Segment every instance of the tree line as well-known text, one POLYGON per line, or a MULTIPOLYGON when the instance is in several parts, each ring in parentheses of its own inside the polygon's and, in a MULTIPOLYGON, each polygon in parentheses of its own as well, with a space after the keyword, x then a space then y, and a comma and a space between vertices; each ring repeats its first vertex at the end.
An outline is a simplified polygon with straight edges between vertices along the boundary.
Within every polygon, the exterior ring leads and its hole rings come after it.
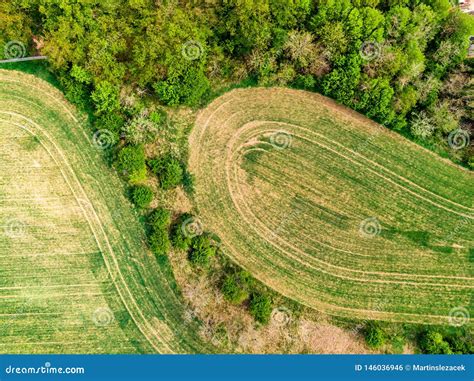
POLYGON ((320 92, 415 140, 466 166, 474 166, 473 147, 465 142, 472 132, 473 117, 469 86, 472 81, 472 60, 466 60, 470 35, 474 33, 474 18, 460 12, 455 0, 265 0, 256 1, 232 0, 165 0, 158 2, 150 0, 121 0, 113 1, 83 0, 14 0, 0 3, 0 17, 3 27, 0 33, 0 44, 14 40, 23 41, 33 51, 32 37, 41 44, 41 53, 48 56, 52 69, 59 77, 68 97, 78 105, 91 100, 97 117, 97 127, 125 134, 134 143, 147 140, 155 132, 154 120, 159 122, 159 116, 146 108, 147 97, 157 98, 162 104, 200 106, 226 86, 245 84, 291 86, 320 92), (457 146, 448 145, 450 136, 457 146))

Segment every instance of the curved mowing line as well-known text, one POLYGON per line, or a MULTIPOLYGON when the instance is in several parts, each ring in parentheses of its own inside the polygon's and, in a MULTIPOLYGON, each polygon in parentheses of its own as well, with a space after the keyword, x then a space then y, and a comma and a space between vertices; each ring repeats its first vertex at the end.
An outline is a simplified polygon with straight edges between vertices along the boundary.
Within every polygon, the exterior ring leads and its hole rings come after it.
MULTIPOLYGON (((146 299, 149 293, 150 301, 148 314, 149 320, 144 317, 142 309, 136 302, 126 284, 124 290, 120 289, 118 294, 121 298, 124 306, 128 311, 132 319, 139 330, 151 347, 160 352, 172 352, 171 348, 168 344, 173 344, 173 348, 181 352, 184 348, 188 348, 187 351, 193 351, 197 348, 202 351, 212 352, 213 348, 200 341, 199 337, 195 337, 187 324, 181 322, 180 308, 175 309, 175 304, 179 307, 181 300, 174 294, 176 292, 168 282, 161 282, 154 281, 152 277, 156 276, 152 269, 162 271, 154 266, 151 268, 146 267, 136 258, 130 258, 133 262, 139 264, 144 271, 139 271, 137 267, 138 273, 126 273, 130 277, 128 286, 136 286, 142 297, 146 299), (141 277, 150 277, 150 280, 145 287, 140 282, 141 277), (152 296, 155 285, 160 288, 161 292, 152 296), (132 304, 130 304, 123 299, 124 295, 132 298, 132 304), (162 298, 163 292, 168 292, 169 289, 170 298, 166 299, 162 298), (145 320, 145 324, 138 324, 136 319, 141 319, 142 316, 145 320), (136 308, 137 312, 132 314, 129 309, 132 307, 136 308), (187 334, 191 335, 189 343, 185 339, 187 334), (155 317, 157 313, 163 315, 162 319, 155 317), (166 322, 169 317, 170 325, 166 322), (149 335, 143 331, 144 330, 148 331, 149 335)), ((50 94, 51 90, 57 91, 53 88, 44 89, 42 86, 35 86, 28 83, 28 89, 34 88, 59 105, 74 121, 77 125, 77 120, 65 105, 63 101, 50 94)), ((88 214, 87 220, 89 224, 96 224, 94 207, 87 198, 81 197, 77 201, 83 212, 88 214)), ((115 254, 123 256, 128 254, 123 250, 126 248, 118 246, 117 251, 110 260, 104 259, 104 263, 108 266, 107 271, 116 282, 114 271, 109 266, 109 262, 115 262, 116 266, 120 266, 117 261, 115 254)), ((76 131, 85 138, 85 142, 91 143, 90 137, 86 134, 82 128, 77 128, 76 131)), ((2 77, 2 82, 7 82, 22 86, 25 82, 8 79, 4 81, 2 77)), ((97 242, 96 231, 100 236, 100 230, 104 234, 103 227, 99 226, 98 228, 92 227, 97 242)), ((37 108, 37 104, 21 97, 14 97, 20 99, 33 105, 37 108)), ((125 282, 123 276, 119 267, 119 273, 117 277, 125 282)), ((89 162, 91 158, 88 151, 86 153, 87 158, 81 159, 89 162)), ((103 250, 102 255, 110 254, 107 250, 103 250)), ((148 255, 143 254, 143 260, 147 260, 148 255)), ((107 247, 107 241, 103 245, 98 248, 107 247)), ((92 176, 85 174, 86 178, 92 176)), ((123 266, 129 266, 125 262, 123 266)), ((116 284, 117 288, 122 286, 116 284)), ((90 181, 95 181, 92 177, 90 181)), ((32 81, 34 83, 34 77, 32 81)))
MULTIPOLYGON (((320 263, 322 267, 315 267, 295 256, 289 250, 285 250, 283 246, 277 245, 273 240, 269 241, 268 238, 271 235, 272 231, 254 215, 243 194, 241 188, 238 187, 239 181, 237 180, 238 176, 237 162, 232 155, 227 155, 226 165, 227 179, 227 186, 233 202, 234 207, 238 210, 240 215, 251 228, 263 239, 303 265, 316 269, 320 272, 340 278, 349 280, 369 282, 403 284, 418 285, 439 286, 439 284, 433 283, 385 280, 361 278, 345 276, 326 270, 322 266, 354 273, 370 275, 396 276, 405 277, 425 277, 429 279, 436 278, 474 280, 474 278, 468 277, 457 277, 429 275, 422 275, 402 273, 386 272, 374 272, 358 270, 337 266, 317 258, 313 257, 276 235, 275 239, 279 241, 293 251, 299 253, 302 257, 307 258, 320 263), (236 183, 240 198, 235 197, 231 184, 236 183), (244 205, 247 213, 241 210, 238 200, 244 205), (233 168, 232 174, 234 178, 234 181, 230 178, 229 167, 233 168), (252 216, 253 223, 247 217, 248 215, 252 216), (255 222, 259 226, 261 230, 256 229, 255 222)), ((449 284, 449 286, 464 288, 474 288, 474 284, 468 285, 449 284)), ((235 154, 236 150, 232 150, 234 139, 228 145, 227 150, 235 154)), ((233 138, 237 139, 239 134, 235 134, 233 138)), ((244 132, 245 126, 239 132, 244 132)), ((332 250, 336 248, 331 246, 332 250)))
MULTIPOLYGON (((59 168, 64 179, 82 211, 94 236, 112 280, 123 303, 137 327, 156 351, 160 352, 163 348, 152 340, 156 337, 150 324, 144 316, 127 285, 120 270, 116 257, 104 230, 101 222, 85 192, 63 153, 57 146, 48 134, 38 125, 30 119, 24 116, 14 112, 10 112, 0 111, 0 114, 12 115, 25 120, 39 131, 44 138, 39 142, 59 168), (44 140, 48 141, 59 156, 61 157, 61 161, 57 160, 55 156, 51 151, 43 142, 44 140), (76 190, 68 178, 66 171, 72 177, 77 187, 76 190), (94 227, 93 219, 99 225, 99 233, 94 227), (109 263, 110 259, 105 256, 107 251, 114 264, 109 263), (76 193, 77 188, 82 197, 80 199, 76 193), (118 275, 120 284, 117 281, 116 276, 118 275), (132 305, 136 312, 132 312, 132 305)), ((33 136, 39 136, 23 125, 9 121, 9 123, 23 129, 33 136)), ((163 342, 159 342, 167 352, 172 353, 168 345, 163 342)))
MULTIPOLYGON (((222 209, 218 212, 212 206, 202 206, 201 214, 208 220, 210 229, 226 225, 222 219, 212 217, 217 213, 225 219, 237 219, 229 214, 234 210, 243 222, 243 230, 236 230, 236 234, 245 235, 249 233, 246 229, 253 231, 260 240, 276 248, 278 252, 285 256, 266 256, 261 260, 255 261, 253 256, 247 256, 245 261, 240 260, 243 254, 232 246, 232 240, 225 232, 221 238, 225 242, 230 255, 245 268, 247 261, 251 267, 263 266, 262 261, 270 262, 275 259, 275 272, 283 274, 288 269, 282 258, 289 258, 307 268, 312 268, 318 273, 358 282, 435 287, 441 287, 449 293, 442 297, 447 298, 451 291, 474 288, 473 277, 433 274, 414 274, 399 272, 369 271, 349 268, 333 264, 309 254, 277 235, 256 216, 245 196, 244 181, 240 176, 243 170, 240 166, 244 155, 250 150, 268 152, 254 144, 270 144, 254 138, 270 133, 280 131, 284 128, 295 138, 301 139, 366 170, 390 184, 438 209, 470 220, 474 219, 473 208, 437 194, 394 172, 388 168, 322 134, 295 123, 267 120, 268 116, 251 119, 251 108, 255 108, 257 112, 264 96, 271 93, 260 89, 251 89, 230 92, 209 105, 198 117, 195 128, 190 137, 190 162, 199 179, 203 180, 198 176, 220 176, 210 183, 205 180, 206 188, 210 187, 218 193, 212 197, 217 197, 222 209), (223 183, 230 199, 228 203, 224 193, 219 197, 223 183), (443 281, 452 281, 467 281, 467 284, 443 283, 443 281), (347 273, 366 275, 361 278, 348 276, 347 273), (256 104, 250 103, 253 96, 259 97, 256 104), (247 104, 245 104, 247 92, 251 94, 247 104), (212 167, 205 170, 206 162, 212 167), (394 280, 386 277, 406 278, 394 280), (425 280, 437 281, 442 283, 431 283, 425 280), (242 115, 242 124, 237 118, 242 115), (212 134, 218 134, 214 141, 212 134), (378 278, 365 278, 372 275, 378 278), (240 111, 233 111, 239 106, 240 111), (225 160, 216 161, 218 157, 225 160)), ((290 288, 286 291, 299 301, 311 307, 320 306, 330 310, 350 311, 359 316, 363 313, 372 313, 400 321, 427 319, 446 322, 448 316, 427 313, 393 312, 387 311, 383 312, 360 308, 344 307, 316 300, 310 303, 304 298, 294 294, 298 288, 296 279, 290 276, 286 282, 290 288)), ((372 256, 340 249, 316 239, 312 240, 333 250, 364 257, 372 256)), ((257 272, 257 277, 265 282, 273 284, 264 272, 257 272)), ((229 233, 237 228, 233 224, 223 230, 229 233)), ((283 100, 280 114, 284 114, 287 104, 283 100)), ((317 289, 304 288, 307 292, 314 293, 317 289)), ((206 200, 209 189, 201 196, 206 200)), ((409 296, 405 293, 398 296, 405 298, 409 296)), ((307 281, 311 273, 305 272, 307 281)), ((277 102, 272 109, 279 107, 277 102)), ((292 188, 292 184, 288 184, 288 188, 292 188)), ((433 288, 433 296, 437 292, 433 288)), ((311 103, 317 102, 311 98, 311 103)), ((351 117, 346 115, 346 121, 351 117)))
MULTIPOLYGON (((290 127, 300 129, 323 138, 331 143, 340 147, 347 151, 380 168, 381 170, 396 176, 403 181, 412 185, 424 192, 460 207, 473 211, 474 209, 454 202, 435 194, 403 177, 396 174, 379 164, 350 149, 345 147, 338 143, 332 140, 327 138, 320 134, 306 128, 293 124, 281 122, 254 120, 256 121, 245 123, 232 138, 229 144, 234 144, 236 139, 245 132, 250 129, 255 129, 262 125, 274 124, 286 127, 290 127)), ((439 208, 466 218, 474 219, 474 215, 462 213, 446 207, 433 201, 394 181, 383 174, 376 171, 369 166, 365 166, 361 163, 339 152, 328 146, 317 141, 298 134, 292 133, 292 135, 313 144, 315 144, 339 156, 352 163, 360 166, 366 169, 387 181, 423 200, 439 208)), ((268 129, 262 132, 276 132, 281 131, 278 129, 268 129)), ((231 147, 227 146, 227 154, 231 151, 231 147)))

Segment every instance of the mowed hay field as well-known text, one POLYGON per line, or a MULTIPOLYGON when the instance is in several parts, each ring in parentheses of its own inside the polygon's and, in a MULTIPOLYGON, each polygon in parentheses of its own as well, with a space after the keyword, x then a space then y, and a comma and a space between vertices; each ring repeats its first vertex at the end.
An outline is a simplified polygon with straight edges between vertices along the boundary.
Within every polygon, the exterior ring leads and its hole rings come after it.
POLYGON ((195 202, 204 228, 221 236, 224 252, 271 288, 306 305, 333 315, 404 322, 469 324, 473 322, 474 256, 474 180, 473 175, 360 115, 316 94, 293 89, 237 89, 215 100, 199 115, 190 139, 190 166, 196 177, 195 202))
POLYGON ((0 70, 0 353, 150 353, 205 352, 212 351, 200 341, 195 324, 184 320, 185 311, 170 269, 146 251, 144 232, 123 193, 123 188, 116 174, 104 164, 103 153, 93 144, 92 133, 86 132, 72 108, 64 99, 60 92, 42 80, 17 72, 0 70))

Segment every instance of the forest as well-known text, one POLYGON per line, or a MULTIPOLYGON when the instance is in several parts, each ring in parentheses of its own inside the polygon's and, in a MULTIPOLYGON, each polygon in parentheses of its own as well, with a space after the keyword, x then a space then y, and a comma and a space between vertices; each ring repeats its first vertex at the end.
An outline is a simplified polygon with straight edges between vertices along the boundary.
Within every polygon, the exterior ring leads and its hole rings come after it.
POLYGON ((468 143, 472 130, 472 59, 466 59, 470 35, 474 33, 474 18, 461 12, 454 0, 195 0, 191 1, 163 0, 96 1, 92 0, 13 0, 0 3, 0 45, 5 46, 10 41, 19 41, 25 45, 29 55, 42 54, 48 56, 51 69, 58 78, 69 100, 84 108, 92 105, 97 129, 106 129, 134 144, 146 143, 163 120, 146 106, 147 99, 154 99, 167 106, 187 105, 193 107, 201 106, 226 89, 241 86, 289 86, 322 93, 466 167, 474 168, 473 147, 468 143))

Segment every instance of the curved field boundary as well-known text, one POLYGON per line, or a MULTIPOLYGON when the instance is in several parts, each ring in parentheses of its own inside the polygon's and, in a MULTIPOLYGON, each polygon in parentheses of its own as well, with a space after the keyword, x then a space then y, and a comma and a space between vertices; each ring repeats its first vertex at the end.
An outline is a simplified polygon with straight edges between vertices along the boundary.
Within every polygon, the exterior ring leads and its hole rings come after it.
POLYGON ((7 120, 10 124, 23 129, 36 136, 59 168, 88 224, 103 258, 111 280, 128 314, 153 352, 165 353, 213 351, 203 343, 196 334, 197 328, 193 323, 187 324, 183 321, 184 309, 181 299, 174 285, 172 275, 169 269, 158 264, 145 248, 143 233, 130 210, 129 204, 120 192, 121 186, 113 173, 103 165, 100 150, 93 146, 90 138, 79 124, 77 119, 59 92, 43 82, 31 76, 9 71, 0 71, 0 117, 7 120), (49 117, 62 122, 49 125, 42 124, 49 117), (54 115, 41 115, 44 110, 54 115))
POLYGON ((197 178, 196 203, 205 226, 222 237, 227 254, 272 288, 306 305, 338 315, 416 322, 449 322, 451 310, 458 307, 469 308, 474 280, 473 268, 468 258, 472 245, 474 210, 472 206, 474 184, 472 175, 355 113, 345 109, 316 94, 284 89, 249 89, 233 91, 219 98, 200 114, 190 138, 190 165, 197 178), (377 219, 381 225, 375 237, 360 236, 359 224, 369 217, 377 219), (271 138, 279 135, 288 146, 279 147, 271 138), (305 206, 300 209, 290 206, 296 202, 305 206))

